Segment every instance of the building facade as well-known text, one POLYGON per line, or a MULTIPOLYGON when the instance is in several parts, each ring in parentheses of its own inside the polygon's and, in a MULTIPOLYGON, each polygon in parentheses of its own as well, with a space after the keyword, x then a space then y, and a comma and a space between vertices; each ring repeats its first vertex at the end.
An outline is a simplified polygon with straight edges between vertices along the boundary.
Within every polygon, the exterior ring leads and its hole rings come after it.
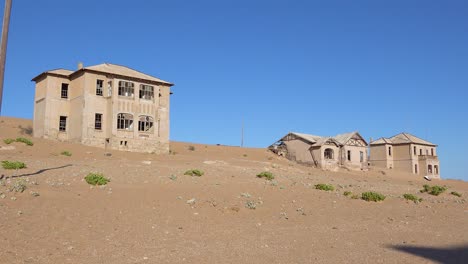
POLYGON ((60 69, 43 72, 31 80, 36 83, 35 93, 33 130, 34 136, 65 141, 78 142, 87 145, 113 149, 141 152, 168 153, 169 149, 169 125, 170 89, 173 84, 129 68, 124 66, 106 63, 88 67, 84 67, 80 64, 77 71, 60 69))
POLYGON ((358 132, 353 132, 339 135, 332 137, 324 137, 301 133, 291 132, 286 135, 269 147, 270 150, 279 155, 300 163, 307 164, 327 170, 335 170, 340 167, 356 170, 363 170, 367 169, 367 143, 358 132))
POLYGON ((397 170, 425 176, 429 176, 435 178, 440 178, 440 166, 437 154, 437 145, 419 138, 408 133, 402 133, 389 138, 381 138, 370 143, 370 161, 371 166, 397 170))

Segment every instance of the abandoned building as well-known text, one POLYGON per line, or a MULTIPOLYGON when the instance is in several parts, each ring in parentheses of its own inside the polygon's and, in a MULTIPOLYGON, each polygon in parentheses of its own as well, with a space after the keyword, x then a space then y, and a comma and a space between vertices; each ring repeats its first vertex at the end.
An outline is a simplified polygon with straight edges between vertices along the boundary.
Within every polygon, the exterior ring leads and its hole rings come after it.
POLYGON ((354 132, 342 134, 332 137, 324 137, 300 133, 290 132, 268 148, 277 154, 299 163, 308 164, 320 168, 330 170, 335 170, 340 167, 343 167, 355 170, 362 170, 367 169, 367 148, 368 144, 358 132, 354 132))
POLYGON ((437 156, 436 145, 430 142, 426 141, 408 133, 401 133, 390 138, 381 138, 370 143, 370 162, 371 166, 397 170, 425 176, 429 176, 435 178, 440 178, 440 171, 439 160, 437 156))
POLYGON ((85 67, 80 63, 76 71, 61 69, 46 71, 31 79, 36 83, 35 92, 33 130, 34 136, 64 141, 79 142, 86 145, 122 150, 142 152, 169 153, 169 106, 170 88, 173 84, 140 72, 127 67, 108 63, 85 67))

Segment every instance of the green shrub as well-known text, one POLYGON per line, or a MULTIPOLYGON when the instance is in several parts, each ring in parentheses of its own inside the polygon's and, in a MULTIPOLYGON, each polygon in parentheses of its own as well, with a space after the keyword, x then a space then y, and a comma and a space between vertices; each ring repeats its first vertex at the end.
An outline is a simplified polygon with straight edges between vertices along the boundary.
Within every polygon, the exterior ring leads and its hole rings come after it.
POLYGON ((373 192, 364 192, 363 194, 362 192, 361 198, 366 201, 375 201, 373 202, 383 201, 386 197, 383 195, 379 193, 373 192))
POLYGON ((418 203, 416 202, 421 202, 423 199, 416 196, 412 194, 404 194, 403 197, 404 198, 407 200, 414 201, 412 202, 418 203))
POLYGON ((85 179, 88 184, 95 185, 106 185, 109 181, 110 183, 110 179, 104 177, 104 175, 100 173, 89 173, 85 178, 85 179))
POLYGON ((4 160, 6 161, 2 161, 2 167, 5 169, 14 169, 16 170, 26 168, 26 164, 22 162, 18 161, 8 161, 4 160))
POLYGON ((25 138, 20 137, 16 139, 16 142, 21 142, 29 146, 33 146, 33 142, 30 140, 26 138, 25 138))
POLYGON ((73 155, 72 154, 72 153, 68 151, 63 151, 62 150, 61 155, 68 156, 68 157, 73 155))
POLYGON ((452 191, 451 194, 455 196, 460 197, 463 195, 455 191, 452 191))
POLYGON ((446 191, 447 189, 447 187, 443 186, 435 186, 423 185, 423 189, 419 191, 422 193, 426 192, 432 195, 437 196, 446 191))
POLYGON ((258 174, 257 175, 258 178, 264 178, 271 181, 272 180, 275 178, 273 174, 271 172, 265 171, 263 172, 262 172, 258 174))
POLYGON ((334 187, 332 185, 328 184, 316 184, 315 187, 315 189, 327 191, 333 191, 334 189, 334 187))
POLYGON ((3 140, 5 144, 10 144, 16 141, 15 140, 15 139, 8 138, 3 140))
POLYGON ((348 196, 352 194, 353 193, 349 191, 345 191, 343 194, 345 195, 343 196, 348 196))
POLYGON ((200 176, 204 175, 204 172, 200 170, 196 169, 191 169, 193 170, 189 170, 184 173, 184 175, 196 176, 200 177, 200 176))
POLYGON ((359 195, 355 194, 351 196, 351 199, 359 199, 360 198, 359 195))

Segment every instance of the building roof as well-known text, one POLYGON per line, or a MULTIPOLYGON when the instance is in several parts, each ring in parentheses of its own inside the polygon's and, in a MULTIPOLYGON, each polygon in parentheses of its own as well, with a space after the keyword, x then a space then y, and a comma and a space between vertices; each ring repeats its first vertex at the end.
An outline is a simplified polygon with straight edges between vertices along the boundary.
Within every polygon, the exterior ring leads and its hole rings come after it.
POLYGON ((304 139, 310 142, 311 143, 315 143, 321 138, 323 137, 319 136, 308 134, 293 132, 289 133, 292 134, 304 139))
POLYGON ((403 132, 403 133, 398 134, 390 138, 381 138, 372 142, 371 141, 371 145, 390 144, 396 144, 394 145, 401 144, 418 144, 423 145, 436 146, 436 145, 430 142, 417 137, 411 134, 403 132))
POLYGON ((48 74, 53 75, 60 75, 70 77, 76 73, 83 71, 88 71, 104 73, 112 74, 121 76, 126 77, 139 79, 146 80, 163 84, 166 84, 172 86, 173 84, 169 82, 163 80, 146 74, 130 68, 125 66, 118 65, 109 63, 105 63, 78 69, 77 71, 73 71, 64 69, 57 69, 44 72, 33 78, 32 81, 36 81, 41 77, 48 74))
POLYGON ((332 142, 337 145, 345 145, 351 138, 356 137, 357 137, 362 140, 367 144, 367 143, 360 135, 357 131, 353 132, 347 133, 337 135, 333 137, 329 136, 325 137, 314 135, 295 132, 290 132, 280 140, 284 140, 287 136, 291 134, 301 138, 309 142, 315 146, 321 146, 325 144, 326 143, 332 142))

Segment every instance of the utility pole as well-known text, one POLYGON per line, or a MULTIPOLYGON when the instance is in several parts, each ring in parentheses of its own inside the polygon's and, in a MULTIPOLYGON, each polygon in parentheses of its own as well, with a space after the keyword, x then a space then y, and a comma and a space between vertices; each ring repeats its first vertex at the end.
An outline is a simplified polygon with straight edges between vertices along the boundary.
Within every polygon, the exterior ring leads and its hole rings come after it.
POLYGON ((0 115, 1 117, 2 101, 3 92, 4 76, 6 59, 7 47, 8 34, 10 18, 12 4, 12 0, 5 0, 5 4, 3 22, 1 41, 0 52, 0 115))
POLYGON ((242 119, 242 123, 241 134, 241 147, 243 147, 244 143, 244 119, 242 119))

